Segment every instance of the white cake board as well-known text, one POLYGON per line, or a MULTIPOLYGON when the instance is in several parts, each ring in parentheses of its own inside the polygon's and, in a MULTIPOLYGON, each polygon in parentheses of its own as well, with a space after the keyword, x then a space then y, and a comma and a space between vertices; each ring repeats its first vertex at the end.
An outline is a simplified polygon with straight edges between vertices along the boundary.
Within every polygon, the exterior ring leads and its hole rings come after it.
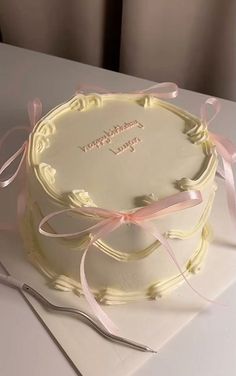
MULTIPOLYGON (((27 300, 74 365, 85 376, 111 376, 124 376, 133 374, 152 356, 158 355, 136 351, 110 342, 102 338, 92 329, 74 317, 47 311, 30 296, 25 295, 27 300)), ((210 315, 214 308, 214 304, 209 305, 192 291, 187 285, 185 283, 169 296, 164 297, 157 301, 141 302, 125 305, 104 308, 119 327, 121 335, 147 345, 160 351, 164 344, 168 341, 188 323, 201 311, 205 308, 205 314, 210 315)), ((214 241, 210 245, 206 264, 202 272, 191 278, 192 285, 205 296, 210 299, 215 299, 236 280, 236 238, 233 234, 232 225, 229 219, 222 181, 218 181, 219 187, 214 205, 211 221, 214 231, 214 241)), ((0 241, 0 261, 11 275, 21 280, 35 288, 53 302, 57 304, 72 306, 88 311, 87 305, 84 298, 80 298, 69 292, 58 292, 48 287, 46 279, 27 261, 19 235, 1 232, 0 241)), ((1 195, 1 208, 8 203, 14 207, 15 188, 9 187, 1 195)), ((5 214, 2 210, 1 219, 13 216, 5 206, 5 214)), ((222 310, 230 308, 222 306, 222 310)))

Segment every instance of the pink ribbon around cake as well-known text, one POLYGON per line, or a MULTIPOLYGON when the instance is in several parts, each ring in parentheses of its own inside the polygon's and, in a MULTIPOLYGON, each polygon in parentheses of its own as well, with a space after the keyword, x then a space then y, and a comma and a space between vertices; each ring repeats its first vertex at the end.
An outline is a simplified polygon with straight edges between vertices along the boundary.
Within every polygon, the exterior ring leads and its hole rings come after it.
MULTIPOLYGON (((87 207, 72 209, 67 209, 52 213, 43 218, 39 226, 39 232, 45 236, 56 238, 71 238, 81 236, 86 233, 90 233, 90 240, 82 256, 80 266, 80 277, 82 290, 87 301, 96 316, 105 327, 112 333, 117 331, 116 327, 97 302, 89 288, 85 273, 85 258, 90 246, 94 244, 97 240, 109 234, 125 223, 131 223, 137 225, 150 234, 162 244, 184 279, 191 289, 205 300, 211 302, 194 288, 189 282, 185 276, 167 240, 159 231, 150 220, 152 220, 161 216, 191 207, 199 204, 202 200, 200 191, 188 191, 179 193, 156 202, 133 212, 123 213, 125 212, 111 211, 101 208, 87 207), (80 213, 102 218, 101 221, 85 230, 72 233, 52 233, 45 231, 42 227, 51 219, 57 216, 72 211, 76 211, 80 213)), ((228 203, 231 216, 236 220, 236 214, 234 180, 232 177, 232 164, 235 160, 236 150, 232 143, 221 136, 211 132, 209 134, 212 142, 215 143, 218 153, 222 157, 228 197, 228 203)), ((201 106, 201 115, 202 121, 207 127, 210 124, 220 110, 220 102, 215 98, 210 98, 201 106), (212 105, 216 112, 208 121, 207 117, 207 106, 212 105)))
MULTIPOLYGON (((197 205, 201 202, 201 193, 197 191, 185 191, 163 199, 131 212, 126 212, 112 211, 95 207, 86 207, 71 209, 66 209, 52 213, 43 218, 39 226, 39 230, 41 234, 55 238, 72 237, 78 237, 86 233, 90 234, 90 240, 82 256, 80 267, 81 286, 86 299, 97 317, 104 326, 111 332, 115 332, 117 328, 102 309, 91 292, 89 288, 85 273, 85 258, 90 246, 94 244, 98 239, 107 235, 119 227, 124 224, 131 223, 141 228, 150 234, 162 244, 186 282, 195 292, 205 300, 210 301, 193 288, 182 271, 166 238, 161 234, 152 221, 158 217, 179 211, 197 205), (43 227, 48 221, 54 217, 70 211, 75 211, 85 215, 93 215, 100 218, 99 222, 83 231, 79 231, 74 233, 59 234, 46 232, 43 227)), ((36 99, 32 102, 29 102, 28 109, 28 113, 30 121, 30 127, 21 126, 13 128, 7 132, 0 141, 0 149, 10 136, 17 131, 23 131, 28 133, 28 137, 19 148, 16 152, 12 154, 0 168, 0 177, 17 158, 21 158, 14 173, 4 180, 0 180, 0 188, 4 188, 11 184, 21 172, 21 189, 17 199, 17 211, 18 219, 22 217, 25 207, 27 193, 26 188, 25 167, 24 163, 26 156, 28 147, 29 137, 36 123, 41 116, 42 108, 40 100, 36 99)), ((226 186, 227 198, 229 210, 232 220, 236 225, 236 192, 233 173, 232 166, 236 161, 236 147, 227 139, 217 133, 209 132, 210 139, 215 146, 218 153, 222 159, 223 165, 223 170, 220 174, 224 177, 226 186)), ((140 94, 147 93, 161 99, 166 99, 175 98, 178 93, 178 88, 176 84, 172 83, 160 83, 152 86, 141 91, 131 92, 126 94, 140 94)), ((214 98, 208 98, 201 108, 201 118, 203 123, 208 127, 220 110, 220 103, 218 99, 214 98), (209 104, 215 111, 212 117, 208 120, 207 109, 209 104)), ((4 223, 0 225, 0 230, 6 230, 13 229, 13 226, 4 223)), ((113 93, 103 90, 107 94, 113 94, 113 93)), ((89 89, 89 85, 85 85, 85 89, 89 89)), ((101 92, 101 88, 97 91, 101 92)))
POLYGON ((94 296, 90 291, 85 273, 85 258, 89 249, 98 239, 106 236, 124 224, 133 224, 140 227, 150 234, 164 246, 167 252, 186 282, 191 288, 195 292, 205 300, 209 300, 201 295, 189 282, 182 271, 171 247, 166 239, 152 222, 154 219, 192 207, 201 203, 202 199, 201 192, 192 190, 191 191, 181 192, 155 202, 131 212, 122 212, 94 207, 86 207, 67 209, 54 212, 44 217, 39 225, 39 231, 42 235, 53 238, 75 238, 86 234, 90 234, 90 240, 82 256, 80 266, 80 277, 82 290, 86 299, 94 313, 99 320, 109 332, 113 333, 117 331, 116 327, 97 302, 94 296), (98 223, 81 231, 70 233, 51 233, 42 228, 49 220, 58 216, 70 212, 76 212, 85 215, 93 216, 100 219, 98 223))

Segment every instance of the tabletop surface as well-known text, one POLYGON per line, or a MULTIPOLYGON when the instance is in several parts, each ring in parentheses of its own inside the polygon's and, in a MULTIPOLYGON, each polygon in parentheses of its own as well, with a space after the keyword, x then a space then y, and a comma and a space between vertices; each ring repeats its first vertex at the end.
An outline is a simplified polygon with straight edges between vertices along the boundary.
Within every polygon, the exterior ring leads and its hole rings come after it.
MULTIPOLYGON (((82 85, 93 85, 116 91, 130 91, 145 88, 153 84, 148 81, 136 78, 71 61, 6 45, 0 43, 0 130, 1 134, 7 129, 27 121, 26 107, 29 100, 38 97, 43 101, 44 114, 51 108, 69 98, 82 85)), ((236 304, 236 284, 228 289, 219 299, 226 307, 215 304, 211 309, 210 314, 200 314, 165 346, 160 352, 141 368, 134 376, 151 375, 174 376, 178 375, 205 376, 235 375, 236 363, 236 326, 235 322, 236 304)), ((37 376, 46 375, 69 376, 78 374, 65 357, 19 292, 0 284, 0 376, 37 376)), ((216 130, 236 141, 236 130, 232 127, 236 116, 236 104, 229 101, 222 100, 222 109, 216 126, 216 130)), ((193 113, 198 114, 200 106, 205 96, 182 89, 175 103, 193 113)), ((0 273, 4 271, 0 266, 0 273)))

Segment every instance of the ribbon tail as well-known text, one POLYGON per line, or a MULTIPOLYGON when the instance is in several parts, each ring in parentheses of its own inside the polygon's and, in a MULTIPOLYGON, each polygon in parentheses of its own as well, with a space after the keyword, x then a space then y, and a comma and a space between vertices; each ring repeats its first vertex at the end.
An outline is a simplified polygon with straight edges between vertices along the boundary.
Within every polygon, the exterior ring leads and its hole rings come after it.
POLYGON ((219 177, 225 180, 225 176, 224 169, 222 169, 222 168, 218 166, 216 173, 219 177))
POLYGON ((179 264, 177 260, 171 247, 168 242, 164 237, 156 228, 152 223, 144 223, 136 222, 136 224, 140 226, 142 228, 148 233, 153 235, 165 248, 169 256, 176 266, 180 273, 183 278, 189 287, 200 297, 206 301, 210 303, 215 303, 215 302, 209 299, 204 296, 197 290, 193 287, 186 277, 179 264))
POLYGON ((80 272, 81 284, 84 295, 88 303, 96 317, 102 324, 110 333, 115 334, 119 332, 117 327, 104 311, 96 300, 94 296, 91 292, 86 278, 85 271, 85 258, 90 247, 94 244, 96 240, 110 233, 120 226, 121 222, 119 218, 112 219, 108 222, 106 222, 101 230, 93 234, 92 233, 92 238, 85 250, 82 256, 80 266, 80 272))
POLYGON ((200 111, 200 116, 202 120, 203 123, 209 125, 215 118, 220 111, 221 107, 221 103, 220 102, 217 98, 213 97, 209 97, 201 106, 200 111), (208 113, 207 109, 209 105, 212 108, 213 112, 210 117, 209 115, 208 117, 208 113))
MULTIPOLYGON (((157 97, 158 98, 169 99, 177 97, 178 93, 178 87, 175 83, 171 82, 165 82, 161 83, 155 84, 147 88, 142 90, 132 91, 127 94, 141 94, 146 93, 157 97)), ((76 92, 76 94, 86 94, 91 93, 91 90, 103 94, 114 94, 119 92, 111 92, 104 88, 98 86, 81 84, 76 92)))
POLYGON ((17 131, 22 131, 22 130, 27 132, 28 134, 29 132, 29 128, 24 126, 20 126, 12 128, 6 132, 0 140, 0 149, 1 149, 4 143, 9 137, 9 136, 17 131))
POLYGON ((20 172, 19 177, 19 191, 17 199, 17 218, 18 228, 20 228, 21 223, 23 219, 26 209, 27 204, 28 188, 26 180, 26 166, 24 163, 23 166, 20 172))
POLYGON ((140 91, 140 93, 150 93, 150 94, 155 96, 158 98, 169 99, 177 97, 178 93, 178 87, 175 83, 171 82, 165 82, 161 83, 155 84, 147 88, 140 91))
POLYGON ((224 170, 225 182, 227 198, 228 207, 231 218, 231 219, 236 226, 236 192, 234 178, 232 167, 231 163, 222 158, 224 170))
POLYGON ((95 316, 110 333, 114 334, 118 332, 118 328, 117 327, 104 311, 96 300, 94 296, 91 292, 89 287, 88 284, 85 273, 85 259, 88 251, 88 247, 84 252, 81 259, 80 268, 80 272, 81 284, 82 288, 85 298, 92 310, 95 316))
POLYGON ((35 125, 38 121, 40 118, 42 114, 42 104, 39 98, 35 98, 34 100, 28 102, 28 115, 30 123, 31 129, 33 129, 35 125))

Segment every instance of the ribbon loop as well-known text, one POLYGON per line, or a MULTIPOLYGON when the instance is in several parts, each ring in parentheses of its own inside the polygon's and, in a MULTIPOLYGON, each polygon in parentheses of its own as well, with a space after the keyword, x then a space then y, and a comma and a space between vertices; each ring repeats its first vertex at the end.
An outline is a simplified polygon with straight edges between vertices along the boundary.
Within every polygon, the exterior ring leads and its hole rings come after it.
MULTIPOLYGON (((134 91, 129 91, 121 93, 124 94, 144 94, 146 93, 161 99, 169 99, 177 97, 178 93, 178 87, 175 83, 171 82, 164 82, 162 83, 158 83, 147 88, 142 90, 134 91)), ((104 88, 98 86, 88 85, 81 85, 79 89, 75 92, 78 94, 83 93, 87 94, 91 93, 91 90, 95 90, 97 92, 101 94, 121 94, 118 92, 111 92, 104 88)))
POLYGON ((162 216, 189 208, 202 203, 202 197, 200 191, 184 191, 160 200, 144 207, 131 212, 123 212, 108 210, 96 207, 90 207, 72 208, 54 212, 43 218, 39 224, 39 232, 45 236, 55 238, 65 238, 90 234, 90 240, 85 249, 81 259, 80 270, 81 287, 85 297, 92 310, 96 316, 109 332, 113 333, 117 328, 101 308, 93 295, 90 291, 85 274, 85 257, 90 247, 100 238, 104 237, 114 231, 122 225, 126 223, 130 223, 138 226, 145 231, 150 234, 163 245, 170 257, 177 267, 184 279, 194 292, 206 300, 209 301, 196 291, 187 280, 167 240, 155 227, 151 220, 162 216), (68 212, 78 212, 85 215, 92 215, 92 218, 100 219, 100 221, 84 230, 71 233, 54 233, 46 231, 43 227, 51 219, 68 212))
POLYGON ((202 199, 201 193, 198 191, 191 190, 187 192, 181 192, 163 199, 146 206, 142 208, 137 210, 134 215, 134 220, 142 220, 142 221, 154 219, 160 216, 179 211, 187 208, 192 207, 201 203, 202 199))
MULTIPOLYGON (((222 160, 223 166, 223 170, 220 168, 217 169, 219 175, 225 179, 226 192, 227 196, 228 207, 232 222, 236 227, 236 190, 233 172, 232 166, 236 161, 236 147, 231 141, 219 134, 211 132, 209 132, 210 139, 215 145, 217 151, 222 160)), ((215 118, 219 112, 221 107, 219 100, 213 97, 207 99, 201 107, 200 111, 202 122, 208 127, 209 125, 215 118), (208 120, 207 111, 207 106, 211 105, 215 113, 208 120)))
POLYGON ((42 112, 42 103, 39 98, 35 98, 34 100, 28 102, 28 115, 30 123, 31 130, 33 129, 36 123, 37 123, 41 116, 42 112))
POLYGON ((149 88, 140 91, 137 93, 148 93, 159 98, 168 99, 174 98, 177 97, 178 93, 178 87, 175 83, 171 82, 162 82, 164 83, 159 83, 149 87, 149 88))
POLYGON ((28 138, 31 131, 39 119, 41 115, 42 109, 42 105, 40 100, 37 98, 28 103, 28 112, 30 127, 22 126, 15 127, 6 132, 0 140, 0 150, 5 142, 6 142, 10 135, 17 131, 26 131, 28 134, 27 140, 25 140, 18 150, 11 155, 2 165, 0 168, 0 176, 6 171, 8 167, 10 167, 15 160, 22 154, 19 162, 15 170, 10 177, 0 182, 0 188, 5 188, 14 181, 18 174, 25 159, 28 143, 28 138))
POLYGON ((220 101, 216 98, 214 97, 210 97, 201 105, 200 112, 200 116, 203 123, 207 126, 212 122, 220 111, 221 107, 220 101), (209 107, 213 110, 213 114, 212 115, 208 117, 208 107, 209 107))
POLYGON ((6 187, 14 181, 20 170, 25 158, 27 147, 27 142, 24 142, 22 146, 2 165, 0 169, 0 176, 5 172, 8 167, 10 167, 13 162, 22 154, 18 165, 14 173, 8 178, 4 180, 0 181, 0 188, 2 188, 6 187))
POLYGON ((234 144, 229 140, 222 136, 216 133, 209 132, 211 140, 215 143, 218 153, 226 160, 230 163, 232 164, 236 162, 236 148, 234 144))

